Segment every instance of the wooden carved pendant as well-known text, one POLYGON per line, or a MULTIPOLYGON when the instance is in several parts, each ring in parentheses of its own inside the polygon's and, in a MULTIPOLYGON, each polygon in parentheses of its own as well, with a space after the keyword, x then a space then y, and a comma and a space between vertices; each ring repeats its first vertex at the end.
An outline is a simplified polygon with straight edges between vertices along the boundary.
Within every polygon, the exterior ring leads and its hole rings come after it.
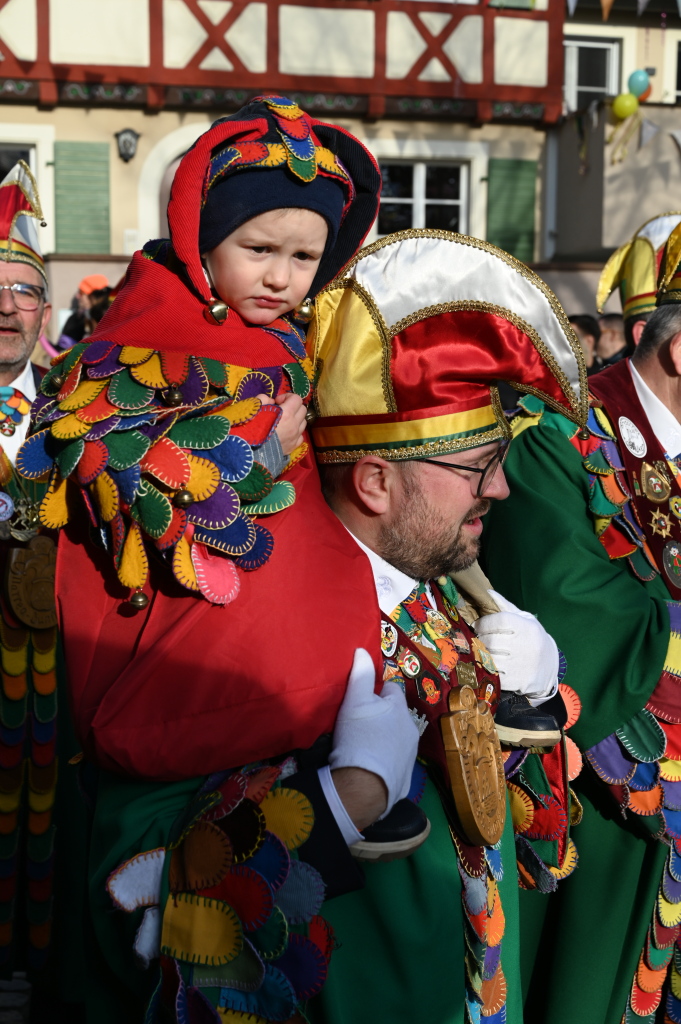
POLYGON ((10 549, 7 564, 6 591, 13 612, 22 623, 34 629, 45 629, 56 626, 55 585, 56 549, 54 541, 49 537, 41 535, 33 537, 25 546, 10 549))
POLYGON ((506 795, 503 761, 493 718, 488 705, 478 700, 471 686, 465 685, 449 692, 449 713, 442 716, 440 720, 452 791, 457 812, 466 837, 472 845, 494 845, 501 837, 505 821, 506 795))

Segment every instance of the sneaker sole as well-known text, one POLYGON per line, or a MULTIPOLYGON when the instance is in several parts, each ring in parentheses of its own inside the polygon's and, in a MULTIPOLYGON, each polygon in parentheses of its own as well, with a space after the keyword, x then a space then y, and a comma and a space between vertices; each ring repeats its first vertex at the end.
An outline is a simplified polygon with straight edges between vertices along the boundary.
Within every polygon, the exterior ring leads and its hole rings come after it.
POLYGON ((525 730, 501 725, 497 725, 496 730, 500 741, 514 746, 527 747, 553 747, 561 740, 561 734, 559 730, 525 730))
POLYGON ((429 820, 425 829, 418 835, 407 839, 390 842, 377 842, 361 841, 349 847, 350 853, 357 859, 375 862, 388 862, 393 860, 406 858, 423 844, 429 836, 431 829, 431 824, 429 820))

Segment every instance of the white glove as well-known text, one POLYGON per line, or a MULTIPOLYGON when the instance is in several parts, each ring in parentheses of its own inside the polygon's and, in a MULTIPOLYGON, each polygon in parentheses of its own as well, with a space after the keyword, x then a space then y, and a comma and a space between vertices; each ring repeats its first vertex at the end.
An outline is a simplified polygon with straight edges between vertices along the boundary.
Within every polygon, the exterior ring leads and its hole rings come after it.
POLYGON ((382 779, 388 791, 387 813, 396 802, 408 795, 419 739, 419 731, 409 711, 404 693, 397 683, 386 681, 380 695, 374 694, 375 674, 373 661, 366 650, 360 648, 356 650, 345 696, 337 717, 333 738, 333 747, 329 760, 329 768, 358 767, 374 773, 382 779))
POLYGON ((553 696, 557 692, 558 680, 559 657, 557 645, 535 616, 518 608, 495 591, 488 591, 501 611, 483 616, 475 622, 475 631, 490 652, 499 673, 502 690, 523 694, 534 704, 539 704, 553 696))

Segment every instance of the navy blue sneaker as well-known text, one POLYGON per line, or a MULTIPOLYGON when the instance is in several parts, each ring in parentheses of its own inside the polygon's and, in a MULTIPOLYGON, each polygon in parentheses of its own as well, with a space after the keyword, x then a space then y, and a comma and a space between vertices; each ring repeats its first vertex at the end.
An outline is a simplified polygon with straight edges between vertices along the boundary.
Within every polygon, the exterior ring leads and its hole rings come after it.
POLYGON ((421 809, 410 800, 405 798, 397 802, 387 816, 363 830, 363 840, 349 847, 351 854, 359 859, 376 862, 380 861, 384 862, 407 857, 426 841, 431 829, 431 823, 421 809))
POLYGON ((541 707, 536 708, 531 705, 527 697, 513 692, 502 692, 495 717, 495 726, 500 742, 517 747, 553 747, 561 739, 561 733, 555 718, 541 707))

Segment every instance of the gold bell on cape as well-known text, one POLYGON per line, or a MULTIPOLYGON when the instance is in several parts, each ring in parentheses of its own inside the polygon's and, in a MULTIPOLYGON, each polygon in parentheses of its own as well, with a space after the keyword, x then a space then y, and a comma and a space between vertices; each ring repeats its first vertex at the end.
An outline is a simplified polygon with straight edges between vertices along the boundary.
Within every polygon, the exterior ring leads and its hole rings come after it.
POLYGON ((210 323, 217 325, 222 325, 228 318, 229 308, 225 302, 220 300, 212 301, 204 310, 204 318, 210 323))
POLYGON ((306 324, 310 323, 314 316, 315 312, 315 306, 312 298, 308 297, 295 308, 295 319, 306 324))
POLYGON ((173 407, 181 405, 183 401, 183 395, 181 390, 176 387, 168 389, 165 393, 165 400, 167 405, 173 407))
POLYGON ((129 601, 130 605, 137 610, 141 610, 147 607, 149 603, 149 597, 141 590, 137 590, 131 597, 129 601))
POLYGON ((195 500, 193 493, 186 489, 181 489, 174 496, 173 501, 176 507, 183 509, 189 507, 195 500))

